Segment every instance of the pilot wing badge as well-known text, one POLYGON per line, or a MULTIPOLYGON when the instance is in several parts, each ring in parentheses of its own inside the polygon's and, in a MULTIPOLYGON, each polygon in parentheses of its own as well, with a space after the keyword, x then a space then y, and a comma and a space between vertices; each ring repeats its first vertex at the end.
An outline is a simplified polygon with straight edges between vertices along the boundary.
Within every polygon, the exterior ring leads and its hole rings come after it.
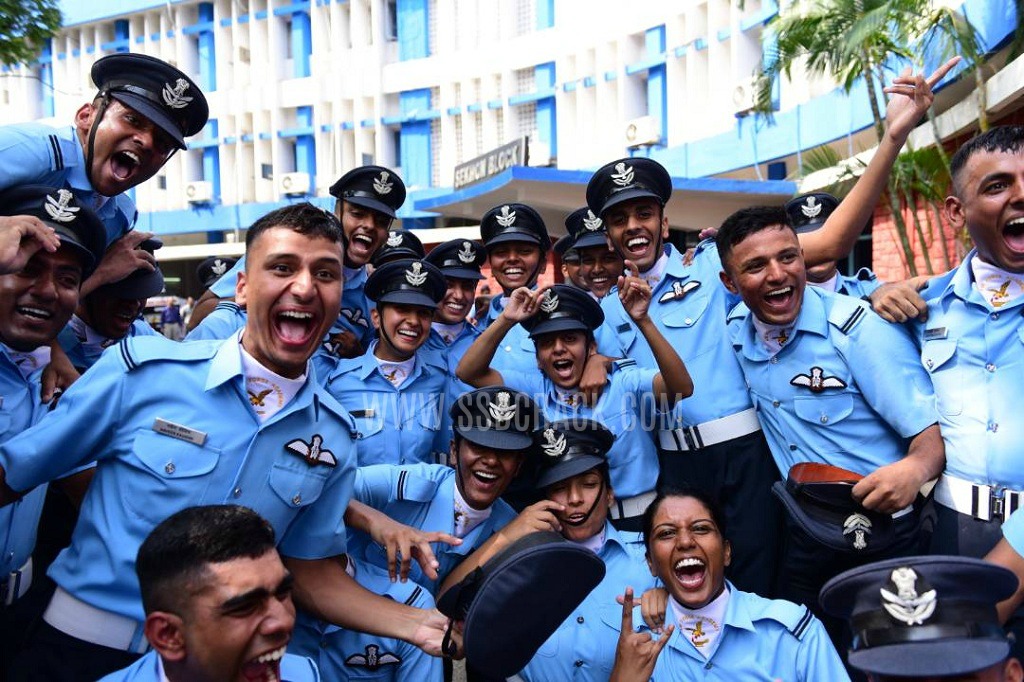
POLYGON ((311 466, 322 464, 332 467, 337 466, 337 460, 332 452, 323 448, 323 437, 316 433, 308 444, 300 438, 292 440, 285 445, 286 450, 303 458, 311 466))

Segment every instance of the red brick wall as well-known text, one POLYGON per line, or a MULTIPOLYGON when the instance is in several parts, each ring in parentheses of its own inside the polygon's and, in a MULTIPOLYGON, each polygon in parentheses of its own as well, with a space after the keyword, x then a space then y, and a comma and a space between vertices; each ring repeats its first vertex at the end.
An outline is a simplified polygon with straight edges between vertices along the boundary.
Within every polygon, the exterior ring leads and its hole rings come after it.
MULTIPOLYGON (((943 216, 940 224, 930 206, 920 205, 917 212, 925 238, 923 247, 914 227, 911 210, 907 209, 903 211, 918 274, 928 274, 924 253, 929 256, 933 273, 938 274, 958 265, 966 251, 943 216), (948 268, 943 248, 944 241, 949 260, 948 268)), ((881 205, 875 210, 872 244, 872 268, 881 281, 898 281, 911 276, 888 206, 881 205)))

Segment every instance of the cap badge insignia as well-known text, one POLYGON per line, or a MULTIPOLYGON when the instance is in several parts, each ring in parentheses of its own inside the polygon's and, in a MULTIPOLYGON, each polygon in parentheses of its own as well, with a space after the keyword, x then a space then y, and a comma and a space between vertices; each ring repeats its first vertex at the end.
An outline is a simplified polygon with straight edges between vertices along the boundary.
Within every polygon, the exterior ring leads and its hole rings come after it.
POLYGON ((457 252, 457 257, 462 263, 469 264, 473 263, 476 259, 476 253, 469 241, 464 241, 462 250, 457 252))
POLYGON ((352 667, 364 667, 372 671, 376 670, 383 666, 390 665, 399 665, 403 660, 397 655, 382 649, 377 645, 373 644, 365 646, 365 654, 353 654, 345 659, 345 665, 352 667))
POLYGON ((801 211, 806 218, 816 218, 821 212, 823 205, 817 203, 817 199, 813 196, 809 196, 801 207, 801 211))
POLYGON ((322 448, 323 442, 323 438, 318 433, 311 437, 311 442, 307 444, 301 438, 292 440, 285 445, 286 450, 304 458, 309 465, 323 464, 332 467, 337 466, 337 461, 333 453, 328 450, 322 448))
POLYGON ((189 84, 184 78, 178 78, 173 88, 169 83, 165 83, 162 92, 163 99, 166 105, 174 109, 179 109, 187 107, 194 98, 183 95, 189 89, 189 84))
POLYGON ((422 270, 422 264, 418 262, 415 262, 411 265, 411 269, 405 271, 405 278, 410 285, 418 287, 423 285, 428 277, 427 272, 422 270))
POLYGON ((216 259, 211 267, 211 273, 219 277, 223 275, 227 270, 227 266, 225 262, 220 259, 216 259))
POLYGON ((545 313, 552 313, 559 307, 559 300, 557 295, 553 295, 550 291, 545 292, 544 300, 540 302, 539 308, 545 313))
POLYGON ((511 394, 505 391, 501 391, 496 396, 496 401, 489 404, 488 409, 490 415, 495 421, 497 426, 507 426, 507 424, 515 415, 515 406, 511 404, 511 394))
POLYGON ((790 384, 796 386, 802 386, 807 388, 814 393, 820 393, 829 388, 846 388, 847 384, 842 380, 834 376, 824 376, 822 367, 812 367, 810 371, 810 375, 804 374, 798 374, 791 379, 790 384))
POLYGON ((616 172, 611 174, 612 181, 621 188, 631 184, 634 178, 634 171, 632 167, 627 165, 623 162, 619 162, 614 167, 616 172))
POLYGON ((545 454, 552 457, 558 457, 564 454, 567 447, 567 442, 564 434, 556 435, 555 429, 549 428, 544 430, 543 435, 544 441, 542 448, 545 454))
POLYGON ((593 211, 587 210, 587 216, 583 218, 583 225, 587 231, 594 232, 601 230, 603 222, 600 218, 594 215, 593 211))
POLYGON ((933 615, 937 605, 937 595, 935 589, 929 589, 922 579, 919 586, 925 590, 921 595, 917 591, 919 578, 915 571, 907 566, 894 569, 890 577, 891 584, 896 590, 895 594, 884 587, 880 589, 884 609, 895 619, 908 625, 917 625, 922 624, 933 615))
POLYGON ((499 216, 498 214, 495 218, 501 227, 510 227, 515 223, 516 217, 515 211, 512 211, 508 205, 503 205, 499 216))
POLYGON ((693 280, 682 283, 678 281, 672 283, 671 289, 663 294, 658 300, 659 303, 662 303, 675 300, 679 300, 687 296, 691 291, 695 290, 701 286, 701 282, 693 280))
POLYGON ((852 534, 854 535, 853 546, 854 550, 864 550, 867 546, 867 538, 871 533, 872 523, 867 517, 859 513, 855 513, 848 516, 844 522, 844 528, 843 533, 844 537, 852 534))
POLYGON ((46 211, 54 221, 62 223, 70 222, 76 218, 76 214, 80 209, 80 207, 68 206, 73 197, 72 192, 66 189, 59 189, 56 198, 51 195, 47 195, 44 207, 46 211))
POLYGON ((388 181, 389 175, 388 171, 381 171, 380 176, 374 180, 373 185, 374 190, 380 195, 385 195, 391 192, 394 184, 388 181))
POLYGON ((403 237, 401 233, 397 232, 391 232, 387 238, 386 245, 390 247, 397 247, 401 245, 403 241, 403 237))

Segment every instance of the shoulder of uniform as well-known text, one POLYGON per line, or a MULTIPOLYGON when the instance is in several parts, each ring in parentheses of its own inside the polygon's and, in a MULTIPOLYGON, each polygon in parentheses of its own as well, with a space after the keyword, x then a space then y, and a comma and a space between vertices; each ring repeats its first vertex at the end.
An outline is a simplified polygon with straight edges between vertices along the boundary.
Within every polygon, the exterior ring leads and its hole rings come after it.
POLYGON ((214 310, 221 310, 236 314, 240 312, 241 310, 240 306, 233 301, 229 300, 222 300, 215 306, 214 310))
POLYGON ((814 617, 810 610, 805 606, 784 600, 773 600, 749 593, 745 593, 747 608, 752 621, 773 621, 784 627, 788 633, 798 640, 802 639, 809 627, 814 621, 814 617))
POLYGON ((354 439, 358 431, 353 417, 328 390, 321 385, 318 384, 314 386, 316 393, 316 398, 320 407, 330 412, 334 415, 341 421, 348 431, 350 436, 354 439))
POLYGON ((949 286, 953 278, 958 271, 960 267, 969 267, 965 260, 960 266, 938 276, 929 279, 919 293, 922 298, 926 301, 940 296, 949 286))
POLYGON ((750 312, 746 304, 741 301, 730 309, 727 315, 727 322, 732 322, 735 320, 741 320, 747 317, 750 312))
POLYGON ((118 211, 123 215, 130 225, 134 225, 138 215, 135 203, 127 194, 120 194, 114 197, 118 211))
POLYGON ((52 170, 59 171, 77 165, 80 144, 76 134, 69 137, 60 134, 51 128, 45 136, 51 158, 52 170))
POLYGON ((828 312, 828 320, 830 324, 844 334, 848 334, 860 324, 868 314, 870 309, 866 303, 860 299, 848 296, 823 294, 822 298, 828 312))
POLYGON ((173 341, 160 336, 142 335, 138 336, 126 336, 117 345, 123 363, 129 372, 146 363, 156 361, 191 362, 207 360, 214 356, 223 340, 183 342, 173 341))
POLYGON ((400 501, 427 502, 433 500, 443 478, 436 469, 447 468, 440 465, 420 464, 399 467, 398 475, 395 481, 395 499, 400 501))

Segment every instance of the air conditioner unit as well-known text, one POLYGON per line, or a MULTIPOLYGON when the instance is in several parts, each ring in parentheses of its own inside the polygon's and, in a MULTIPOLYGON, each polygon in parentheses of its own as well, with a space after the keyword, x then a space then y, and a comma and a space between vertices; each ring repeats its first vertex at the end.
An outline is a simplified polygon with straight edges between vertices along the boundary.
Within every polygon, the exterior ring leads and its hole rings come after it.
POLYGON ((206 181, 194 181, 186 183, 184 190, 187 201, 192 204, 207 203, 211 202, 214 197, 213 183, 206 181))
POLYGON ((644 116, 628 121, 625 130, 625 136, 626 146, 630 148, 634 148, 653 145, 661 143, 661 131, 659 123, 654 117, 648 116, 644 116))
POLYGON ((280 193, 286 195, 303 195, 309 193, 311 185, 311 176, 307 173, 301 172, 283 173, 278 179, 277 186, 280 193))
POLYGON ((757 91, 757 77, 751 77, 740 81, 735 86, 733 92, 733 102, 735 115, 740 116, 748 115, 755 108, 757 91))

